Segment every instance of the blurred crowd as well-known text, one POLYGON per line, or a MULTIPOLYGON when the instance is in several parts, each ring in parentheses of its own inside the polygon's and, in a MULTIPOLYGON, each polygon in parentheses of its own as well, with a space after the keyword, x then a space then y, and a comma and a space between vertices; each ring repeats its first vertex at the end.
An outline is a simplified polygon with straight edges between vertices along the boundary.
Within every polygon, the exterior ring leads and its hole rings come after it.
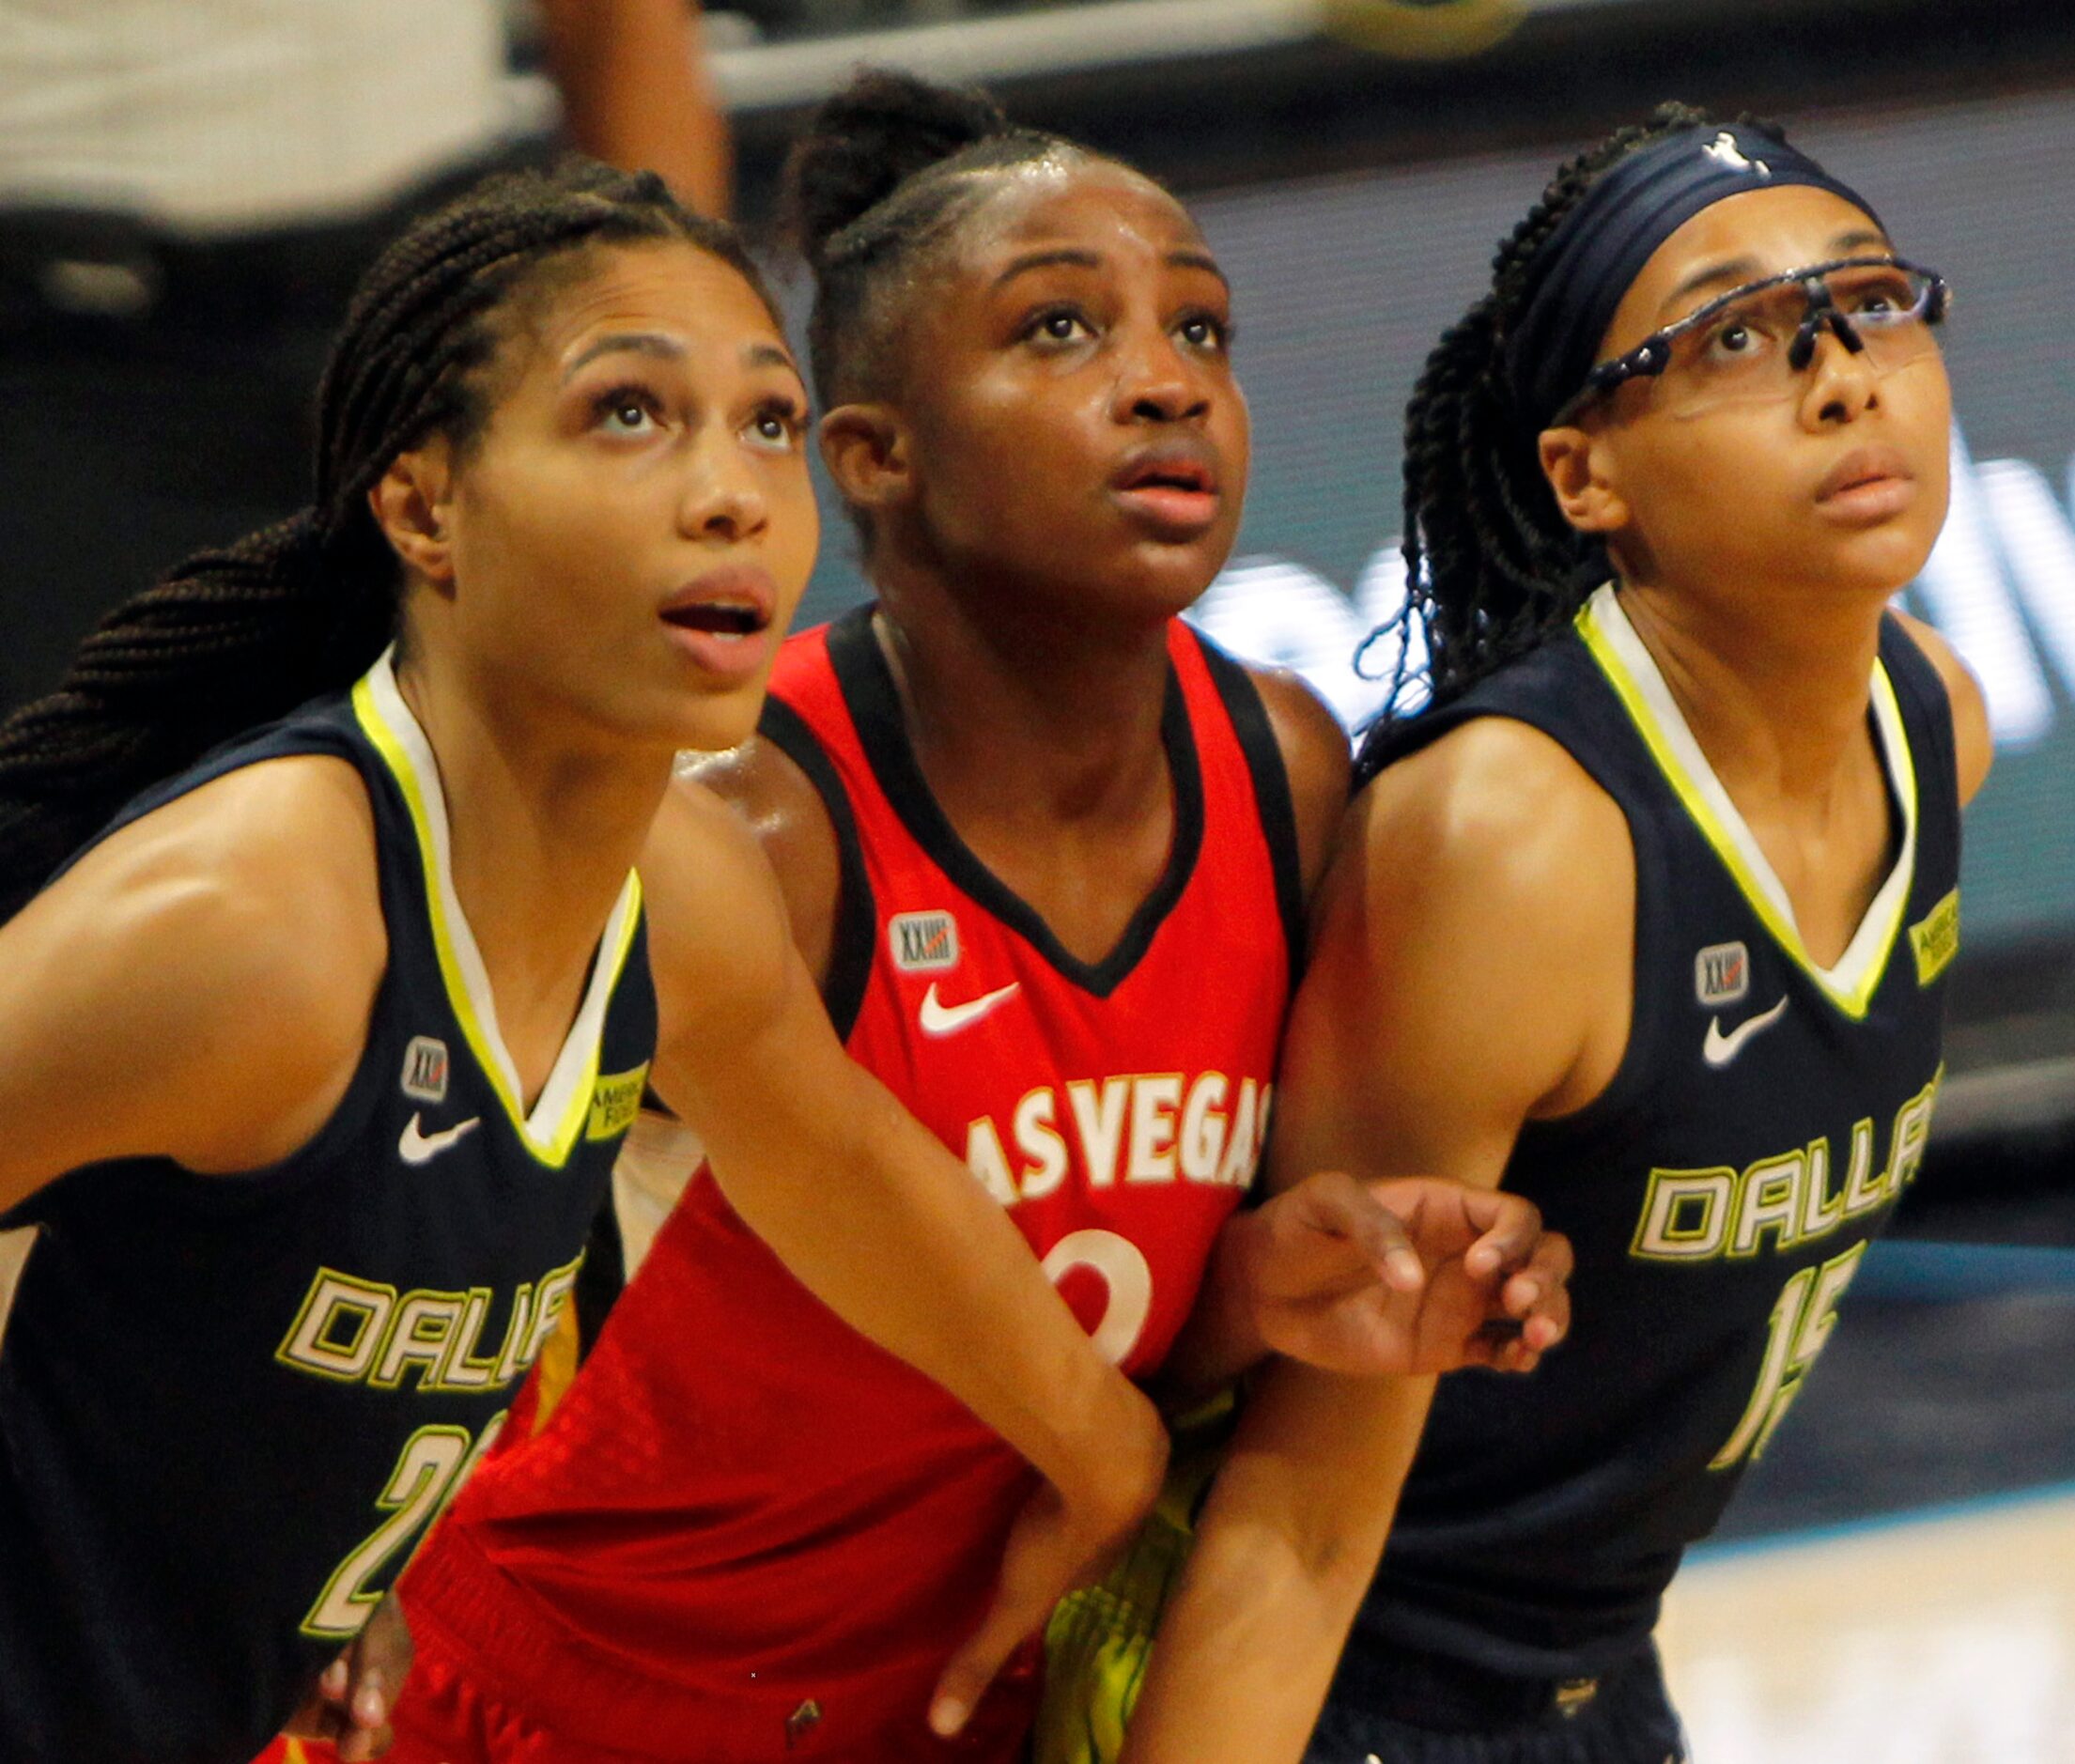
POLYGON ((497 165, 535 162, 570 144, 621 166, 658 168, 693 207, 725 213, 732 181, 727 130, 705 70, 699 8, 686 0, 0 0, 0 712, 53 688, 75 644, 100 614, 189 552, 264 525, 308 500, 308 397, 351 286, 404 217, 497 165), (560 113, 544 118, 515 104, 515 50, 553 79, 560 113))

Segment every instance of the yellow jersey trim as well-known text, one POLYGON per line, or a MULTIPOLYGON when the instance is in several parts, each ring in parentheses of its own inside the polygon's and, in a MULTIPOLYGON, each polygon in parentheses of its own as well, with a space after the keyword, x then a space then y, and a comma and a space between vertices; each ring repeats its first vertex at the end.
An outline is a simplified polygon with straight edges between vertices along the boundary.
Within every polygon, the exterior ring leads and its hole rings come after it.
POLYGON ((395 687, 391 651, 353 689, 351 703, 360 726, 395 779, 411 821, 423 869, 429 925, 448 1000, 479 1067, 492 1087, 521 1141, 538 1161, 553 1168, 565 1165, 590 1117, 597 1078, 604 1015, 627 958, 640 920, 642 894, 638 874, 630 871, 601 935, 591 980, 560 1053, 530 1115, 521 1106, 516 1067, 503 1040, 481 956, 454 891, 446 859, 447 826, 444 801, 430 747, 395 687))
POLYGON ((1905 920, 1913 866, 1918 809, 1916 778, 1896 693, 1883 665, 1876 661, 1870 684, 1872 708, 1884 765, 1903 812, 1904 834, 1900 850, 1839 963, 1827 970, 1813 961, 1802 938, 1784 890, 1702 753, 1609 584, 1596 593, 1577 615, 1576 628, 1642 737, 1662 774, 1775 942, 1846 1017, 1863 1020, 1887 969, 1905 920))

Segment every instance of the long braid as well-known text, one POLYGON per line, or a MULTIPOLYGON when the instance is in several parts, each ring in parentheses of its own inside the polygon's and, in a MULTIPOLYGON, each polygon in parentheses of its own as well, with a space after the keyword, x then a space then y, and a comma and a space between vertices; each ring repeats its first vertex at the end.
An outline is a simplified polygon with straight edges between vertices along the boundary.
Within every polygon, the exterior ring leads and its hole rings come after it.
MULTIPOLYGON (((1407 687, 1425 684, 1419 711, 1444 704, 1567 626, 1609 568, 1603 543, 1572 528, 1563 518, 1540 467, 1537 428, 1518 410, 1508 384, 1504 358, 1507 336, 1526 304, 1530 268, 1542 246, 1603 172, 1639 147, 1712 119, 1688 105, 1663 104, 1638 124, 1625 126, 1564 164, 1493 258, 1493 287, 1437 342, 1407 406, 1403 480, 1407 605, 1372 641, 1395 634, 1398 660, 1388 709, 1370 734, 1359 768, 1364 776, 1376 769, 1406 718, 1407 687), (1425 633, 1426 664, 1416 669, 1417 643, 1403 641, 1416 627, 1425 633)), ((1745 121, 1775 134, 1770 124, 1745 121)))
POLYGON ((655 174, 627 175, 574 159, 553 172, 496 175, 409 227, 369 271, 357 290, 319 385, 315 503, 286 521, 188 560, 113 611, 81 646, 56 691, 18 710, 0 726, 0 921, 12 914, 70 855, 141 789, 183 768, 217 744, 360 676, 395 634, 399 569, 364 500, 398 454, 439 433, 465 447, 488 415, 482 371, 497 351, 496 314, 548 261, 594 244, 679 238, 728 262, 773 304, 732 229, 684 211, 655 174))

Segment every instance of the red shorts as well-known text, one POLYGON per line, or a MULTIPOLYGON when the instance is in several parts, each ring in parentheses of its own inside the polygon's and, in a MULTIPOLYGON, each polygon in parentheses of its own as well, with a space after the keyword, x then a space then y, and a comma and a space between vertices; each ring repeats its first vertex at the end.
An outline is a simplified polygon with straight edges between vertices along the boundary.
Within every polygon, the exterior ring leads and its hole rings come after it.
MULTIPOLYGON (((534 1723, 479 1689, 451 1657, 421 1641, 402 1704, 395 1714, 395 1746, 384 1755, 384 1764, 473 1764, 478 1759, 516 1764, 653 1764, 654 1754, 626 1752, 576 1741, 534 1723)), ((275 1739, 254 1764, 335 1764, 336 1752, 329 1742, 275 1739)))
POLYGON ((580 1740, 534 1719, 503 1700, 469 1671, 465 1658, 453 1649, 451 1640, 436 1630, 419 1630, 413 1671, 393 1719, 396 1737, 386 1764, 630 1764, 668 1754, 620 1750, 591 1740, 580 1740))
POLYGON ((1023 1757, 1034 1716, 1041 1661, 1036 1648, 1027 1649, 1006 1669, 963 1735, 948 1743, 928 1731, 921 1695, 913 1719, 844 1738, 822 1725, 816 1706, 787 1695, 773 1702, 660 1680, 562 1627, 524 1588, 503 1576, 459 1537, 436 1557, 418 1561, 401 1588, 415 1644, 415 1664, 393 1719, 397 1738, 386 1764, 1014 1764, 1023 1757))

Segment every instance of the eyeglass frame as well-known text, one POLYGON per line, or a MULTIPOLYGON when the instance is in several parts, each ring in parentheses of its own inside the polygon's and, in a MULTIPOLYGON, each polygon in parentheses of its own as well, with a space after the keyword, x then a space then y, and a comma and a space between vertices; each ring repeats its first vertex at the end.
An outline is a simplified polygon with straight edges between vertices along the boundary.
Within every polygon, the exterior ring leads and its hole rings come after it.
POLYGON ((1636 378, 1660 378, 1671 364, 1673 340, 1699 327, 1737 302, 1771 287, 1798 283, 1809 304, 1787 353, 1789 366, 1799 373, 1811 363, 1819 333, 1826 328, 1854 355, 1866 348, 1850 317, 1837 307, 1824 278, 1840 269, 1894 268, 1926 279, 1923 323, 1935 326, 1946 317, 1951 303, 1951 286, 1943 274, 1897 256, 1851 256, 1795 269, 1742 285, 1710 301, 1683 317, 1655 331, 1623 354, 1596 364, 1587 373, 1585 385, 1556 411, 1545 426, 1560 426, 1594 399, 1636 378))

